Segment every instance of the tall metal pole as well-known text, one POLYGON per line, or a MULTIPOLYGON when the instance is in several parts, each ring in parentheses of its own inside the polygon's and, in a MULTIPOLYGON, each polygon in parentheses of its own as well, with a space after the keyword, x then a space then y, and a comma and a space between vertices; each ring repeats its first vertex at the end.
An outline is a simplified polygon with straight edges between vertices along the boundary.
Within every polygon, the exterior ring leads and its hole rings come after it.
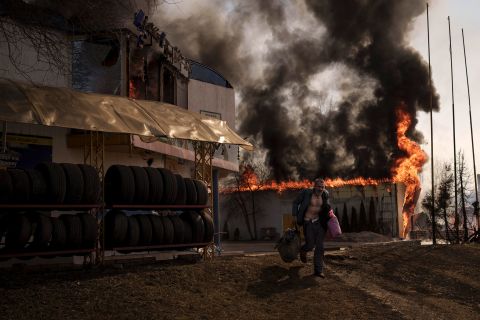
POLYGON ((430 111, 431 139, 431 180, 432 210, 431 214, 432 218, 432 242, 434 246, 436 243, 436 228, 435 205, 435 196, 434 173, 434 169, 433 136, 433 96, 432 87, 431 72, 430 51, 430 47, 429 24, 429 6, 427 2, 427 26, 428 48, 428 60, 429 82, 430 99, 429 102, 430 111))
POLYGON ((3 125, 2 140, 1 149, 1 153, 6 153, 7 139, 7 121, 3 121, 3 125))
POLYGON ((473 204, 474 208, 474 213, 477 219, 477 229, 480 226, 479 207, 478 190, 476 169, 475 152, 473 134, 472 118, 471 109, 471 101, 470 96, 469 83, 467 63, 466 53, 463 27, 462 29, 462 36, 464 55, 465 67, 468 97, 469 109, 470 128, 471 134, 471 140, 473 160, 474 179, 475 193, 475 203, 473 204))
POLYGON ((452 110, 453 132, 454 156, 454 170, 455 204, 455 224, 457 239, 457 243, 459 240, 459 227, 458 225, 459 221, 458 212, 457 181, 457 176, 456 153, 456 149, 455 126, 455 118, 454 95, 453 62, 452 56, 451 35, 450 21, 450 17, 448 16, 449 37, 450 49, 450 54, 451 76, 451 80, 452 102, 452 110))
POLYGON ((214 169, 212 172, 212 182, 213 204, 213 209, 214 231, 215 229, 214 236, 214 242, 218 251, 219 255, 221 252, 221 242, 220 223, 219 200, 219 191, 218 180, 219 174, 218 169, 214 169))

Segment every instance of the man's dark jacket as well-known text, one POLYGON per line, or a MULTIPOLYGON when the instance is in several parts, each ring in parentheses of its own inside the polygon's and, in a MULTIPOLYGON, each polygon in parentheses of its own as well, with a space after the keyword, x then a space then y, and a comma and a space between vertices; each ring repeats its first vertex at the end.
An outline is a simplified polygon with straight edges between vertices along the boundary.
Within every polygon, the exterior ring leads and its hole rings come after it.
MULTIPOLYGON (((313 189, 306 189, 301 191, 297 197, 293 202, 292 211, 292 215, 296 216, 297 224, 299 225, 303 225, 305 213, 306 213, 307 209, 310 204, 313 193, 313 189)), ((323 190, 321 195, 322 197, 322 205, 321 210, 319 214, 319 220, 322 226, 325 230, 328 228, 327 225, 329 218, 330 205, 329 202, 329 195, 327 191, 323 190)))

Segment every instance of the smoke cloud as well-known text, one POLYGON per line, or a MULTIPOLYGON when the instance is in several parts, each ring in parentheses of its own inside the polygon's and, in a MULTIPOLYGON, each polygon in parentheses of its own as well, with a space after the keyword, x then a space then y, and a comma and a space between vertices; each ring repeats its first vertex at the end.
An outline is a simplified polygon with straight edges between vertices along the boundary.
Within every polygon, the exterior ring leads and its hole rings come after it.
MULTIPOLYGON (((279 179, 311 178, 317 176, 350 178, 360 176, 377 178, 390 177, 390 170, 396 160, 403 155, 397 146, 395 109, 403 104, 414 122, 407 135, 420 143, 423 135, 415 130, 417 111, 430 111, 430 100, 427 64, 415 50, 407 45, 406 37, 414 19, 425 11, 425 3, 414 0, 399 1, 367 0, 337 1, 294 0, 282 2, 231 1, 220 10, 223 2, 197 7, 184 18, 169 19, 157 12, 169 36, 189 56, 216 69, 232 82, 241 99, 239 103, 239 130, 242 135, 250 137, 265 152, 267 164, 271 167, 273 177, 279 179)), ((438 95, 434 92, 433 109, 438 111, 438 95)))
MULTIPOLYGON (((265 152, 267 162, 275 179, 310 178, 317 176, 340 176, 346 178, 361 176, 377 178, 389 177, 393 162, 403 154, 397 147, 395 109, 403 104, 414 121, 408 136, 420 142, 422 135, 414 129, 417 111, 429 111, 428 67, 420 55, 406 44, 406 37, 413 19, 424 12, 424 4, 415 0, 405 1, 322 1, 306 0, 290 2, 229 2, 230 10, 218 10, 218 6, 206 6, 184 19, 175 19, 165 25, 169 33, 187 55, 216 69, 232 82, 241 98, 239 105, 240 133, 254 140, 265 152), (267 39, 251 38, 252 32, 267 34, 267 39), (263 52, 247 53, 255 45, 263 47, 263 52)), ((434 92, 433 109, 438 110, 438 96, 434 92)))

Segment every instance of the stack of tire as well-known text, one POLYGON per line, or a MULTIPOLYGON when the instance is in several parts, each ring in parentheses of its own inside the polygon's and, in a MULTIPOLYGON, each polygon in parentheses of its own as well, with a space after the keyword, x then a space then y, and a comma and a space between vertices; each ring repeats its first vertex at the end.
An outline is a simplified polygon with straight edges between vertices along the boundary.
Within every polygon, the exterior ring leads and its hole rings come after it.
POLYGON ((212 240, 214 231, 213 222, 209 214, 202 212, 190 211, 186 211, 179 214, 168 211, 165 211, 160 214, 138 214, 127 216, 126 213, 120 210, 110 210, 105 217, 105 245, 106 249, 131 247, 130 251, 136 250, 132 247, 153 246, 163 246, 174 245, 185 244, 185 248, 190 244, 208 243, 212 240))
POLYGON ((5 213, 0 216, 0 238, 4 238, 5 247, 1 249, 0 254, 19 253, 32 253, 31 257, 35 256, 35 252, 43 252, 63 251, 83 249, 91 249, 95 248, 97 237, 97 222, 94 216, 86 212, 82 212, 74 214, 65 214, 58 217, 52 217, 42 212, 34 212, 20 213, 17 212, 13 213, 5 213))
POLYGON ((208 201, 208 189, 204 182, 195 179, 185 178, 178 174, 174 174, 169 170, 165 168, 141 167, 136 166, 112 165, 107 171, 105 177, 105 200, 107 205, 116 204, 123 205, 127 204, 140 205, 206 205, 208 201))
POLYGON ((96 169, 89 165, 65 163, 59 164, 46 162, 42 162, 33 169, 16 169, 0 170, 0 204, 50 204, 54 205, 63 204, 98 204, 101 190, 99 177, 96 169))
MULTIPOLYGON (((72 204, 86 204, 91 205, 96 204, 100 201, 101 187, 98 172, 92 166, 80 164, 42 162, 33 169, 16 169, 0 170, 0 204, 30 205, 35 204, 57 205, 72 204)), ((43 252, 94 248, 97 237, 97 227, 96 218, 87 213, 71 214, 66 214, 54 219, 44 213, 30 212, 8 211, 0 216, 0 238, 4 238, 4 246, 1 251, 8 254, 23 253, 30 253, 33 257, 36 253, 43 252)))

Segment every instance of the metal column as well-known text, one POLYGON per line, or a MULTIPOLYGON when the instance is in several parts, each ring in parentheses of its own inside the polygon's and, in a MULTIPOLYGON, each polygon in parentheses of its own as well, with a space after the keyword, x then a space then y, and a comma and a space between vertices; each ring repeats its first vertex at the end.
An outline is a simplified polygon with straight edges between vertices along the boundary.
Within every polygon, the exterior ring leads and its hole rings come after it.
MULTIPOLYGON (((199 180, 204 181, 207 185, 209 192, 209 198, 210 208, 206 209, 206 213, 210 215, 213 219, 213 198, 212 179, 213 175, 212 170, 212 162, 214 154, 216 150, 220 144, 216 143, 197 141, 192 142, 194 150, 195 157, 194 161, 195 161, 194 177, 199 180)), ((203 256, 205 260, 213 260, 215 253, 215 245, 213 241, 203 250, 203 256)))
POLYGON ((218 251, 221 247, 220 219, 219 210, 219 202, 218 191, 219 193, 218 184, 218 169, 213 169, 212 183, 213 205, 213 210, 214 232, 214 242, 216 246, 216 247, 218 251))
MULTIPOLYGON (((100 202, 104 204, 104 177, 105 169, 104 171, 105 141, 104 133, 97 131, 84 131, 84 163, 93 166, 97 171, 99 176, 101 188, 100 202)), ((104 259, 104 212, 105 214, 104 205, 94 212, 96 215, 98 228, 95 255, 96 260, 95 263, 99 264, 103 263, 104 259)), ((94 257, 90 257, 91 260, 94 257)))
POLYGON ((1 150, 0 153, 6 154, 7 138, 7 121, 3 121, 2 138, 1 150))

